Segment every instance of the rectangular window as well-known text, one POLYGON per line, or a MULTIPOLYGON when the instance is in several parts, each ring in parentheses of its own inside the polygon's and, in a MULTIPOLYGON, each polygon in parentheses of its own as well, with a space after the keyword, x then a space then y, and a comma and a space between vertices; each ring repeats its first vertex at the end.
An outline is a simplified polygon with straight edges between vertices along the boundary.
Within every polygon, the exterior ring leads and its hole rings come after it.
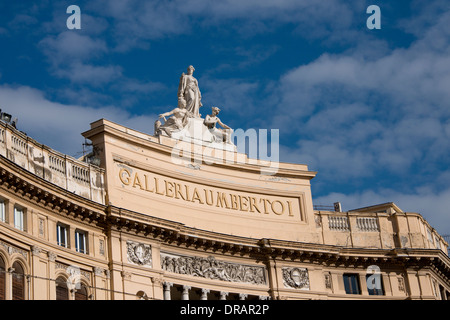
POLYGON ((68 248, 68 227, 65 225, 57 223, 57 243, 58 245, 63 247, 68 248))
POLYGON ((75 235, 75 245, 76 251, 82 253, 86 254, 87 252, 87 245, 86 247, 87 242, 86 240, 87 236, 86 232, 80 230, 76 230, 75 235))
POLYGON ((359 282, 359 275, 357 274, 344 274, 343 277, 344 282, 345 290, 347 294, 361 294, 361 292, 359 282))
POLYGON ((366 275, 366 279, 367 287, 369 295, 384 295, 384 291, 382 281, 382 275, 378 273, 370 275, 371 274, 366 275))
POLYGON ((2 222, 6 222, 5 205, 5 201, 0 199, 0 221, 2 222))
POLYGON ((18 230, 24 231, 24 210, 21 208, 15 207, 14 210, 14 224, 15 228, 20 229, 18 230))

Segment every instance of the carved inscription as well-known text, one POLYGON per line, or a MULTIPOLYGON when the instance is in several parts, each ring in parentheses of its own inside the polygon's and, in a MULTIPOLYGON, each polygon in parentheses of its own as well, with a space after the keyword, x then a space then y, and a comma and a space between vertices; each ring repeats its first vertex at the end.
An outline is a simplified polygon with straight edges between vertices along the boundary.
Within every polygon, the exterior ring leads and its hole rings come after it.
POLYGON ((258 214, 267 215, 282 216, 291 218, 299 215, 297 207, 294 207, 294 200, 268 198, 255 194, 256 195, 234 193, 223 190, 213 190, 199 185, 194 186, 156 177, 147 172, 147 173, 140 172, 122 167, 119 172, 119 179, 122 185, 149 193, 181 200, 208 206, 258 214))
POLYGON ((197 257, 179 256, 169 254, 161 253, 161 268, 166 271, 175 273, 201 277, 203 278, 226 281, 246 283, 260 285, 266 284, 265 273, 265 267, 244 265, 216 260, 212 255, 206 258, 197 257))

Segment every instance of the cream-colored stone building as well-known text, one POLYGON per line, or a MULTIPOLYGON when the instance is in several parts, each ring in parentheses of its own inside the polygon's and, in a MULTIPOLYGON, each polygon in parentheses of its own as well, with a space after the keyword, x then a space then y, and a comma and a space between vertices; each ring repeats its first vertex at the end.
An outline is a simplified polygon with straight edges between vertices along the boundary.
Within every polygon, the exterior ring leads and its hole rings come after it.
POLYGON ((450 260, 446 253, 448 244, 420 214, 403 211, 392 202, 345 212, 339 210, 323 211, 314 209, 310 184, 316 173, 301 164, 277 163, 276 173, 268 162, 249 159, 231 148, 219 149, 176 140, 163 135, 154 136, 138 132, 107 120, 101 119, 91 124, 91 129, 82 135, 93 143, 93 153, 81 160, 60 153, 30 138, 7 123, 0 121, 0 299, 90 299, 94 300, 131 299, 206 299, 210 300, 289 299, 450 299, 450 260), (173 151, 184 149, 184 159, 173 151))

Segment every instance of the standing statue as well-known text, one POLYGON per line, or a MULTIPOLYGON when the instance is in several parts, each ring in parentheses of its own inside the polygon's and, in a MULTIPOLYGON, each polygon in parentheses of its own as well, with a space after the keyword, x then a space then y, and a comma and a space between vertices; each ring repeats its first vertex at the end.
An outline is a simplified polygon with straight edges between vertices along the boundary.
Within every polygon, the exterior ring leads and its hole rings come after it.
POLYGON ((217 118, 218 113, 219 115, 220 109, 216 107, 212 107, 212 114, 206 116, 204 121, 204 125, 207 126, 212 135, 220 142, 232 143, 230 139, 233 130, 228 126, 222 123, 218 117, 217 118), (223 129, 220 129, 216 127, 216 123, 220 125, 223 129))
POLYGON ((185 104, 187 111, 191 112, 194 118, 200 118, 201 114, 199 113, 199 109, 202 105, 201 100, 201 93, 199 88, 197 79, 193 77, 193 73, 195 69, 191 64, 187 69, 187 74, 182 73, 179 84, 178 91, 178 100, 185 104))

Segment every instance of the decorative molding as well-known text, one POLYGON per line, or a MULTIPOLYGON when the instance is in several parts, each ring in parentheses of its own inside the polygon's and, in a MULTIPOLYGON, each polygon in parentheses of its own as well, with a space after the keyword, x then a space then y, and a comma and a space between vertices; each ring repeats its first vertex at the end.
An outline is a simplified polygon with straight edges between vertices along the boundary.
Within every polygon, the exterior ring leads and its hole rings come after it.
POLYGON ((10 255, 15 254, 13 253, 18 253, 24 257, 27 261, 28 256, 27 251, 26 251, 8 243, 1 241, 0 242, 0 246, 4 248, 8 253, 10 255))
POLYGON ((127 244, 127 258, 129 262, 134 264, 152 267, 152 253, 151 246, 149 245, 131 241, 127 241, 126 246, 127 244))
POLYGON ((94 267, 94 274, 97 276, 102 276, 104 275, 104 271, 106 271, 102 268, 98 267, 94 267))
POLYGON ((164 282, 162 278, 158 277, 150 277, 151 280, 154 286, 161 287, 163 287, 164 282))
POLYGON ((44 237, 45 235, 45 220, 41 218, 39 218, 39 235, 40 237, 44 237))
POLYGON ((405 292, 405 284, 403 276, 399 276, 398 279, 398 290, 402 292, 405 292))
POLYGON ((68 270, 66 269, 70 266, 59 262, 56 262, 55 265, 55 269, 61 269, 68 270))
POLYGON ((57 262, 55 264, 55 269, 64 269, 66 273, 70 275, 71 276, 78 275, 82 275, 87 279, 90 281, 91 277, 91 275, 89 272, 82 270, 77 266, 73 265, 68 265, 63 263, 57 262))
POLYGON ((123 271, 122 270, 121 275, 124 279, 129 280, 131 279, 132 273, 130 272, 123 271))
POLYGON ((205 278, 215 280, 219 280, 231 282, 250 283, 248 284, 264 285, 266 284, 265 271, 265 267, 259 266, 252 266, 220 261, 216 260, 212 255, 206 258, 174 255, 172 254, 161 253, 161 268, 166 271, 179 274, 183 274, 205 278))
POLYGON ((105 240, 103 239, 99 239, 99 254, 103 256, 105 255, 105 240))
POLYGON ((41 252, 42 249, 41 248, 36 246, 32 246, 31 249, 32 254, 35 256, 39 256, 41 252))
POLYGON ((285 287, 290 288, 308 290, 310 289, 309 284, 309 279, 308 270, 305 268, 301 268, 293 267, 295 268, 288 267, 284 267, 286 268, 282 268, 283 278, 283 282, 285 287))
POLYGON ((57 255, 53 252, 49 252, 47 253, 48 255, 49 261, 54 262, 55 262, 55 261, 57 257, 57 255))
POLYGON ((324 274, 325 288, 330 289, 332 289, 332 277, 330 272, 328 272, 324 274))

